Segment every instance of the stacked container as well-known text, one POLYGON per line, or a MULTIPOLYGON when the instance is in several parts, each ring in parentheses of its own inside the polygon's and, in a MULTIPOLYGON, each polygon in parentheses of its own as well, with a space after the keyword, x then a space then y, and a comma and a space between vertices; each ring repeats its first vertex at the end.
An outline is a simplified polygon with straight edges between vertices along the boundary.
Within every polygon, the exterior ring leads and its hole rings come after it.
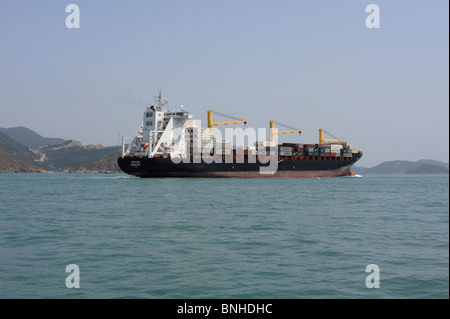
POLYGON ((293 149, 292 147, 280 146, 279 149, 279 155, 282 156, 291 156, 292 154, 292 149, 293 149))
POLYGON ((344 150, 342 152, 343 157, 352 157, 353 153, 352 155, 352 150, 348 149, 344 150))

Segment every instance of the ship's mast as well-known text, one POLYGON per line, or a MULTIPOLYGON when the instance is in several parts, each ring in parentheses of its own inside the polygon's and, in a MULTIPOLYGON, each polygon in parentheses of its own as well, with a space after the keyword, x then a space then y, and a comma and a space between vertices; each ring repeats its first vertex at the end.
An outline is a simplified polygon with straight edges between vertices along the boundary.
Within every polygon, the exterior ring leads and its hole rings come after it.
POLYGON ((162 91, 160 90, 158 95, 156 96, 155 97, 155 102, 156 102, 158 106, 162 106, 162 91))
MULTIPOLYGON (((156 125, 157 118, 155 115, 154 119, 155 123, 154 128, 153 130, 149 130, 149 150, 148 154, 149 158, 150 156, 153 152, 158 140, 159 131, 158 128, 161 124, 156 125)), ((163 111, 164 105, 163 100, 168 100, 162 98, 162 92, 161 89, 156 97, 155 95, 155 103, 156 107, 152 106, 151 109, 155 112, 159 112, 163 111)))
POLYGON ((158 106, 160 111, 161 111, 168 102, 168 99, 166 98, 162 98, 162 91, 160 90, 158 95, 156 96, 155 97, 155 101, 158 106))

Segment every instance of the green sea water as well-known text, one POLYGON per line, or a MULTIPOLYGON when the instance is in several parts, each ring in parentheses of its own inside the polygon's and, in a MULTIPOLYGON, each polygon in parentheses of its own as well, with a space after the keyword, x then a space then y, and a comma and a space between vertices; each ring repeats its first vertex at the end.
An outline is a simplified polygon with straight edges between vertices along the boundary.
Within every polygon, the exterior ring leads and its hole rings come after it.
POLYGON ((171 178, 142 179, 119 174, 0 174, 0 298, 283 298, 292 299, 315 298, 449 298, 449 175, 430 176, 406 175, 366 176, 360 178, 186 179, 171 178), (74 273, 66 272, 66 266, 76 264, 79 270, 79 288, 67 288, 66 279, 74 273), (370 263, 378 266, 379 288, 367 288, 366 279, 375 273, 365 272, 370 263))

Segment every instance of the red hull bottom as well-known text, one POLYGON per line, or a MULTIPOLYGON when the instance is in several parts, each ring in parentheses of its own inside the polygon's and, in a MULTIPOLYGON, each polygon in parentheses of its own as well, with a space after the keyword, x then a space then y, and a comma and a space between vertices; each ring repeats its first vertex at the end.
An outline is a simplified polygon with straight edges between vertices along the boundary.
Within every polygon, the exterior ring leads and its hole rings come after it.
POLYGON ((222 173, 224 172, 218 173, 213 173, 214 177, 229 177, 240 178, 238 177, 247 178, 268 178, 272 177, 276 178, 289 177, 308 178, 319 177, 334 177, 347 176, 351 174, 349 169, 343 172, 329 171, 278 171, 273 174, 262 174, 258 172, 236 172, 222 173))
MULTIPOLYGON (((160 175, 159 177, 189 177, 212 178, 280 178, 291 177, 304 178, 327 177, 338 177, 347 176, 351 175, 350 168, 345 168, 345 169, 338 171, 278 171, 273 174, 262 174, 258 171, 249 171, 227 172, 182 172, 165 173, 160 175)), ((158 177, 158 174, 155 174, 154 177, 158 177)))

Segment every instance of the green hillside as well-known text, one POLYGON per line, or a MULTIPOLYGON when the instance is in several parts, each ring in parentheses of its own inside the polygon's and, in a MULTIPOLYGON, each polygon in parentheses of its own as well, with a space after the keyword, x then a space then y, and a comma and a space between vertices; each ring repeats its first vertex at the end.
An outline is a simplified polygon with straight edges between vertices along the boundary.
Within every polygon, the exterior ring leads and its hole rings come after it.
POLYGON ((111 156, 113 157, 104 158, 99 160, 93 161, 76 166, 71 168, 68 172, 75 173, 103 173, 107 172, 116 173, 122 173, 122 172, 118 165, 117 160, 117 156, 111 156))
POLYGON ((424 164, 407 172, 409 174, 448 174, 449 170, 439 165, 428 164, 424 164))
POLYGON ((0 173, 6 173, 29 172, 43 172, 44 170, 37 166, 19 159, 11 155, 2 149, 0 149, 0 173))
MULTIPOLYGON (((102 145, 92 145, 84 146, 79 142, 75 140, 64 141, 62 144, 43 146, 36 148, 29 148, 23 145, 4 133, 0 132, 0 147, 4 152, 2 158, 2 166, 9 171, 14 171, 14 165, 16 164, 21 168, 24 166, 15 160, 23 161, 38 166, 41 170, 56 171, 68 170, 74 167, 108 158, 116 157, 120 155, 122 148, 118 146, 106 147, 102 145), (8 155, 12 156, 14 160, 8 155)), ((107 161, 101 161, 93 165, 99 170, 110 171, 114 167, 107 161), (104 169, 100 168, 103 163, 105 165, 104 169)))
POLYGON ((77 141, 72 140, 59 145, 42 147, 37 150, 45 154, 45 160, 39 165, 50 170, 65 170, 86 163, 110 157, 115 156, 119 156, 121 152, 121 148, 118 146, 107 147, 83 146, 77 141))
POLYGON ((0 133, 0 149, 2 149, 9 154, 17 158, 32 164, 36 164, 35 160, 39 160, 39 156, 32 151, 27 147, 23 145, 12 139, 12 138, 1 132, 0 133))

